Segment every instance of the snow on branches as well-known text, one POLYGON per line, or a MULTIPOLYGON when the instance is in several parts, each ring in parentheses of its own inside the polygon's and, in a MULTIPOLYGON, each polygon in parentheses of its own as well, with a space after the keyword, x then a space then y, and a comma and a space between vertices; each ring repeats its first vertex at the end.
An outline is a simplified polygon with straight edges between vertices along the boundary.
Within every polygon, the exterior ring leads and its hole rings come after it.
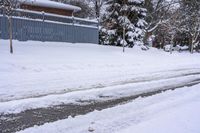
POLYGON ((126 46, 130 47, 134 47, 135 42, 140 41, 142 41, 142 39, 144 35, 144 31, 146 24, 147 24, 145 20, 146 12, 147 11, 144 7, 144 0, 117 0, 108 0, 107 3, 107 11, 103 19, 103 25, 100 32, 100 40, 102 44, 113 45, 121 46, 124 44, 123 37, 123 30, 125 27, 125 42, 126 46))

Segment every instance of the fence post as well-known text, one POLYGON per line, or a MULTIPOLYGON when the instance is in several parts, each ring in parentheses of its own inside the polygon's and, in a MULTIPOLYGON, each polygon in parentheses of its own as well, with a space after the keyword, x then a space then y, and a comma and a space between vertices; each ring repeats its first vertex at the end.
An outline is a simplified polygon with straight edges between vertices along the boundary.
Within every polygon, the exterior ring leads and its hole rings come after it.
POLYGON ((74 43, 76 42, 75 39, 76 41, 75 32, 76 34, 75 27, 74 23, 75 24, 74 12, 73 10, 72 17, 73 29, 72 34, 73 36, 72 43, 74 43))
POLYGON ((1 17, 0 21, 1 19, 0 24, 1 22, 0 26, 0 30, 1 34, 0 39, 3 39, 3 17, 1 17))
POLYGON ((96 39, 97 44, 100 44, 99 40, 99 36, 100 24, 100 18, 98 16, 97 29, 97 41, 96 39))
POLYGON ((5 17, 5 7, 2 7, 3 16, 5 17))
POLYGON ((44 34, 45 30, 45 13, 46 12, 42 11, 42 24, 43 22, 42 27, 42 41, 45 42, 45 35, 44 37, 45 33, 44 34))

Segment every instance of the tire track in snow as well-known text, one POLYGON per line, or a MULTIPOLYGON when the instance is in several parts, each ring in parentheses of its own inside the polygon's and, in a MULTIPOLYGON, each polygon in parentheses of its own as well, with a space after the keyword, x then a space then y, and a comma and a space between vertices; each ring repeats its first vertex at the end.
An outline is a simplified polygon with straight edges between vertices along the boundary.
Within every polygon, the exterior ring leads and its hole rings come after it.
MULTIPOLYGON (((116 105, 123 104, 140 97, 146 97, 161 93, 161 92, 169 90, 172 90, 184 87, 185 86, 191 86, 200 83, 200 77, 198 77, 191 80, 182 84, 163 85, 162 87, 156 88, 154 90, 150 90, 139 94, 127 96, 124 96, 103 101, 79 101, 83 103, 85 103, 80 105, 70 104, 59 105, 47 108, 42 108, 29 110, 16 114, 1 115, 0 118, 0 128, 2 131, 2 133, 7 133, 19 131, 35 125, 41 125, 48 122, 53 122, 61 119, 65 119, 71 116, 73 117, 79 115, 83 115, 87 113, 91 112, 95 110, 100 110, 116 106, 116 105)), ((107 97, 101 97, 103 99, 107 97)))
POLYGON ((165 71, 159 71, 151 73, 138 75, 132 75, 133 78, 128 79, 123 81, 118 81, 107 83, 101 83, 92 85, 89 87, 83 88, 85 87, 73 88, 67 88, 67 89, 55 92, 51 92, 42 94, 43 93, 39 93, 36 95, 29 94, 26 96, 24 96, 24 95, 16 97, 12 95, 10 97, 9 95, 5 96, 0 95, 0 103, 12 101, 17 100, 19 100, 31 98, 39 98, 51 95, 60 95, 72 92, 76 92, 81 91, 98 89, 120 85, 123 85, 133 83, 138 83, 147 82, 165 79, 179 78, 180 77, 192 75, 196 75, 200 74, 200 69, 194 68, 196 69, 181 69, 177 70, 177 69, 165 71))

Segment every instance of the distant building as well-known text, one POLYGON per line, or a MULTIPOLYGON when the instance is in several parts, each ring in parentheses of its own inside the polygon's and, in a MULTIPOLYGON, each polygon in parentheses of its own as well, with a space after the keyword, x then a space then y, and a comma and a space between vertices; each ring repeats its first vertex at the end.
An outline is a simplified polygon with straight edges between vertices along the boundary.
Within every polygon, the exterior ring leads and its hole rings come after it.
POLYGON ((48 0, 18 0, 19 2, 19 7, 22 9, 34 11, 44 12, 49 13, 61 15, 68 16, 72 16, 73 12, 76 12, 81 10, 81 8, 79 7, 67 4, 65 4, 61 3, 48 0))

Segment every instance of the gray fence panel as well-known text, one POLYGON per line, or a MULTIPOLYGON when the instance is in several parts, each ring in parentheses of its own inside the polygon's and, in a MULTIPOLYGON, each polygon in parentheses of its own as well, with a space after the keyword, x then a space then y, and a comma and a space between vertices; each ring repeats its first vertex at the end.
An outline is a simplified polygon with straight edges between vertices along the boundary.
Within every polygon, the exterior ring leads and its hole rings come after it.
MULTIPOLYGON (((60 16, 49 14, 20 11, 16 10, 13 14, 12 22, 13 26, 13 39, 15 39, 21 41, 33 40, 38 41, 48 41, 63 42, 84 43, 95 43, 97 44, 99 40, 98 29, 98 23, 78 18, 60 16)), ((4 14, 2 9, 0 9, 0 37, 2 39, 8 39, 9 37, 9 29, 8 31, 9 26, 8 19, 6 16, 2 16, 1 14, 4 14)))
POLYGON ((0 37, 2 38, 6 38, 5 35, 5 25, 6 27, 5 21, 3 16, 0 17, 1 22, 0 20, 1 26, 0 24, 1 28, 0 26, 1 36, 0 37))
POLYGON ((1 36, 0 37, 3 39, 8 39, 8 32, 9 34, 8 29, 8 21, 6 17, 4 16, 2 16, 0 17, 1 23, 0 29, 1 27, 0 32, 1 30, 1 36))
MULTIPOLYGON (((53 22, 38 20, 26 19, 24 18, 14 17, 12 18, 13 26, 13 39, 19 40, 22 41, 32 40, 39 41, 46 41, 65 42, 84 43, 98 43, 98 28, 86 26, 75 25, 71 24, 66 24, 57 22, 53 22)), ((8 31, 8 21, 7 17, 0 16, 1 25, 0 23, 1 29, 0 28, 1 34, 1 38, 4 39, 8 39, 9 36, 8 31)))
POLYGON ((4 18, 0 17, 0 38, 2 38, 2 25, 3 27, 2 19, 4 18))

